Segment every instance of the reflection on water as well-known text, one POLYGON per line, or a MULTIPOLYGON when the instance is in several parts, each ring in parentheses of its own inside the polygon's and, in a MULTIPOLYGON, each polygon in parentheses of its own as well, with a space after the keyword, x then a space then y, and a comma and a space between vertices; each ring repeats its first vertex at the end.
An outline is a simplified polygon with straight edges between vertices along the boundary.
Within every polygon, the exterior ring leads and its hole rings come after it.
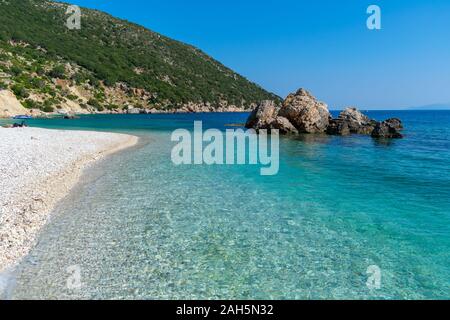
POLYGON ((325 144, 329 143, 332 138, 333 140, 333 137, 328 135, 322 134, 300 134, 300 135, 292 137, 290 138, 297 141, 300 141, 306 144, 310 144, 314 145, 319 144, 325 144))

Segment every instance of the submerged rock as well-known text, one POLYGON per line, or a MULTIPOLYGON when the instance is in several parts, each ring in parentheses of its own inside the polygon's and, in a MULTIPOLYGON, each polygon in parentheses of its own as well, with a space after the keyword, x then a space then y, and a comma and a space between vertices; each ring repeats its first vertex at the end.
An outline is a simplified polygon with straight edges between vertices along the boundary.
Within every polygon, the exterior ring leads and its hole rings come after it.
POLYGON ((378 123, 372 133, 372 137, 377 138, 392 138, 396 139, 403 138, 403 136, 400 131, 403 130, 403 126, 401 120, 396 118, 392 118, 378 123))
POLYGON ((282 107, 279 112, 279 116, 284 117, 290 121, 300 133, 321 133, 325 132, 329 124, 329 121, 331 117, 326 104, 318 101, 305 89, 300 89, 294 94, 289 95, 284 102, 282 107))

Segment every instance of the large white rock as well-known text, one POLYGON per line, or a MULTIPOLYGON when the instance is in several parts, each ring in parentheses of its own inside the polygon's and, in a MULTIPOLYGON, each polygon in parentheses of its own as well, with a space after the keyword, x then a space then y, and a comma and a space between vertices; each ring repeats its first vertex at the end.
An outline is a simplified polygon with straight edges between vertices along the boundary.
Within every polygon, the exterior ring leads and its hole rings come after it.
POLYGON ((281 109, 280 110, 278 115, 287 118, 297 129, 301 133, 322 133, 326 131, 331 117, 326 104, 318 101, 305 89, 300 89, 294 94, 290 94, 285 100, 281 109))
POLYGON ((248 119, 246 125, 247 128, 252 128, 257 130, 264 129, 269 129, 271 122, 275 120, 278 110, 274 102, 269 100, 266 100, 261 103, 251 114, 248 119))

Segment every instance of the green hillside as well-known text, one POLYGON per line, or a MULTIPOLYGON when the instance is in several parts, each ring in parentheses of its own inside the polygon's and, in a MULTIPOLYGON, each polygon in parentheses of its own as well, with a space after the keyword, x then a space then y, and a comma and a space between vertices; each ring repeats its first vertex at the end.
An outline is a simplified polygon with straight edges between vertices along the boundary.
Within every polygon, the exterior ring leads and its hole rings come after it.
MULTIPOLYGON (((14 92, 24 101, 25 97, 21 97, 20 86, 26 87, 33 81, 51 82, 55 79, 65 79, 71 81, 67 86, 88 84, 99 89, 92 93, 95 101, 90 104, 102 109, 111 105, 105 93, 108 87, 112 88, 122 83, 131 88, 145 91, 146 99, 140 102, 145 108, 175 108, 190 102, 196 103, 209 102, 214 106, 220 102, 246 107, 263 99, 280 99, 234 72, 196 48, 168 38, 145 28, 98 11, 82 8, 82 30, 69 30, 65 24, 68 17, 65 13, 68 5, 44 0, 0 0, 0 46, 3 50, 0 56, 0 61, 11 58, 10 52, 14 52, 13 61, 0 65, 0 71, 13 77, 12 85, 16 85, 14 92), (30 69, 23 74, 20 70, 11 70, 11 68, 30 69), (23 58, 33 62, 24 63, 23 58), (65 63, 72 66, 69 71, 65 63)), ((129 90, 132 101, 139 100, 135 90, 129 90)))

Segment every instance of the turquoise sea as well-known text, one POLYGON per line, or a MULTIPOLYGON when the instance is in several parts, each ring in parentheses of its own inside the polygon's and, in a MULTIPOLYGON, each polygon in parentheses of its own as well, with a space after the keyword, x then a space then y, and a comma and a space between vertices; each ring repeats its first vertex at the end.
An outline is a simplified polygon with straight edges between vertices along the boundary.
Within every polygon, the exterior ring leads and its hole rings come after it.
POLYGON ((193 120, 203 120, 204 127, 223 129, 229 124, 245 122, 247 114, 148 115, 110 115, 84 116, 76 120, 30 120, 29 125, 52 128, 117 131, 142 136, 141 145, 113 156, 90 168, 72 194, 59 203, 48 225, 42 230, 37 247, 22 261, 15 275, 10 298, 49 299, 314 299, 450 299, 450 111, 372 111, 367 114, 376 119, 400 117, 406 126, 404 140, 381 141, 364 136, 337 137, 306 135, 296 138, 282 138, 280 142, 280 172, 274 176, 260 176, 258 166, 173 166, 170 157, 171 147, 170 134, 176 128, 193 128, 193 120), (369 266, 377 266, 381 271, 380 289, 367 287, 369 266), (79 271, 80 287, 66 286, 73 278, 73 266, 79 271))

